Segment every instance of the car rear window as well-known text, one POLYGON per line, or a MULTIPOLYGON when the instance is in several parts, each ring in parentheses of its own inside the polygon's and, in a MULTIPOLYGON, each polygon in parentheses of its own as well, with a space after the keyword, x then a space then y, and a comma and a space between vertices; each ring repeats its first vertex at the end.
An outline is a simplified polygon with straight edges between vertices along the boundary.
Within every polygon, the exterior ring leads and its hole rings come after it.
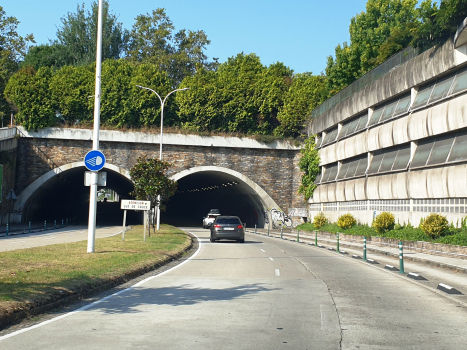
POLYGON ((223 219, 219 219, 215 222, 218 224, 241 224, 239 220, 234 218, 227 219, 221 218, 223 219))

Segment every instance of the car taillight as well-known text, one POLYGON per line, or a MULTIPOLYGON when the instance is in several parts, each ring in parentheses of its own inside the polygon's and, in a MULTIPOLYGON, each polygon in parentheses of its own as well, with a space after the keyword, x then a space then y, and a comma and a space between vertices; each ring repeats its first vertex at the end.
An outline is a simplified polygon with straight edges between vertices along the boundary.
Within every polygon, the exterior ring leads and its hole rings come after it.
POLYGON ((215 228, 219 228, 222 227, 218 224, 214 225, 215 228))
POLYGON ((244 227, 242 225, 238 225, 237 228, 239 229, 244 227))

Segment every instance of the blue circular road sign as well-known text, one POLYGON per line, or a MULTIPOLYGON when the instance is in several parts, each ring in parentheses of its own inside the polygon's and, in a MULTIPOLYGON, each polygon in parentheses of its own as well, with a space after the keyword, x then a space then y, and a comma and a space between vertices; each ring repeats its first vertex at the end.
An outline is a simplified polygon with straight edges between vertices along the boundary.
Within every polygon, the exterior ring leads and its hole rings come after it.
POLYGON ((104 167, 105 163, 105 158, 104 154, 100 151, 96 150, 92 150, 85 155, 84 162, 86 168, 92 171, 98 171, 102 169, 104 167))

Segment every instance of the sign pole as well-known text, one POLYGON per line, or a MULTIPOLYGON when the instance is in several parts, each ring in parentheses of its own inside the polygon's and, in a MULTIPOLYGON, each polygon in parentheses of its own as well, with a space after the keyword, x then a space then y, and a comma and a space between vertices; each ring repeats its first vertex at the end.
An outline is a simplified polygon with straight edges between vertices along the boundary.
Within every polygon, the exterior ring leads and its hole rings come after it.
POLYGON ((124 241, 126 228, 126 218, 127 210, 124 210, 123 224, 122 237, 122 241, 124 241))
POLYGON ((144 242, 146 242, 146 236, 147 220, 147 211, 144 211, 144 228, 143 232, 144 231, 143 235, 144 239, 144 242))
MULTIPOLYGON (((99 137, 100 115, 101 76, 102 28, 102 18, 103 0, 99 0, 98 7, 98 30, 97 34, 96 57, 95 91, 94 114, 93 145, 93 150, 99 150, 99 137)), ((98 171, 92 171, 91 175, 90 198, 89 212, 88 229, 88 239, 87 252, 92 254, 95 250, 95 238, 96 222, 97 200, 97 195, 98 171)))

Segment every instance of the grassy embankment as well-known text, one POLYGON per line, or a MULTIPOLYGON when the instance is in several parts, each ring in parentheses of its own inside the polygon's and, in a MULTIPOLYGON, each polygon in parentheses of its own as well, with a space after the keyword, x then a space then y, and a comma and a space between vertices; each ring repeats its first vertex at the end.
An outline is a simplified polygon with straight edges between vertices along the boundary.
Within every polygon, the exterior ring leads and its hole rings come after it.
MULTIPOLYGON (((375 236, 391 238, 400 240, 415 241, 423 241, 427 242, 448 244, 452 245, 467 246, 467 229, 456 228, 451 226, 447 234, 439 238, 433 239, 426 235, 420 228, 416 228, 408 225, 404 226, 396 226, 396 229, 383 233, 377 233, 374 228, 370 227, 367 225, 356 225, 349 229, 343 229, 334 223, 329 223, 317 230, 319 231, 335 233, 339 232, 345 234, 365 236, 375 236)), ((297 229, 305 231, 312 231, 316 230, 315 226, 311 223, 307 223, 298 226, 297 229)))
POLYGON ((144 243, 142 226, 137 226, 126 232, 124 243, 120 235, 96 240, 95 253, 87 254, 87 241, 65 244, 61 244, 4 252, 0 253, 0 317, 8 315, 18 310, 26 310, 59 299, 64 296, 84 292, 100 285, 114 281, 123 276, 161 263, 182 252, 191 245, 191 237, 186 233, 169 225, 162 225, 160 233, 152 234, 144 243))

